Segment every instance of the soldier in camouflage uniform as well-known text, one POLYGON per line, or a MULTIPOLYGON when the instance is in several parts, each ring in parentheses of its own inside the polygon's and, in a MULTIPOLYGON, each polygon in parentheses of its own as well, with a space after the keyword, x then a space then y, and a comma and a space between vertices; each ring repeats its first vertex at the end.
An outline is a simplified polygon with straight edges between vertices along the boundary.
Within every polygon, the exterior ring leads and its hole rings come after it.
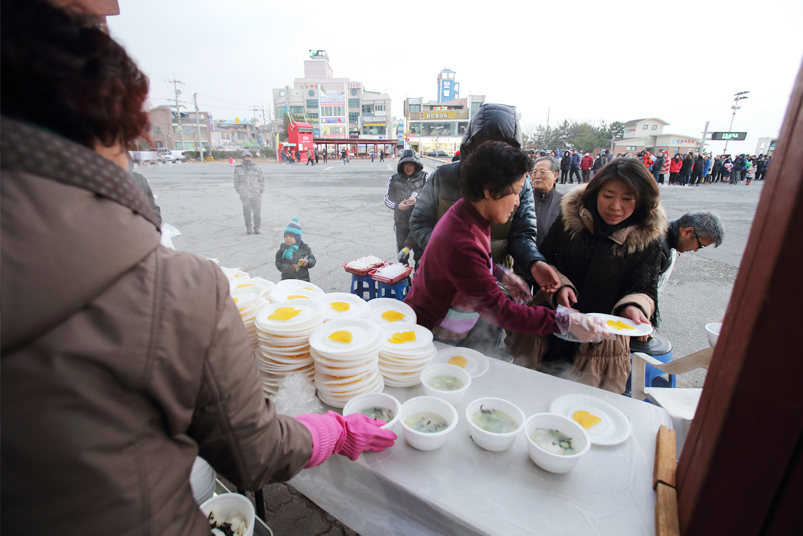
POLYGON ((265 188, 265 180, 261 168, 252 161, 252 154, 248 151, 244 151, 241 155, 243 162, 241 165, 236 166, 233 180, 235 189, 240 197, 242 204, 245 223, 248 235, 253 233, 260 234, 261 218, 261 196, 265 188), (253 211, 253 229, 252 227, 251 216, 253 211))

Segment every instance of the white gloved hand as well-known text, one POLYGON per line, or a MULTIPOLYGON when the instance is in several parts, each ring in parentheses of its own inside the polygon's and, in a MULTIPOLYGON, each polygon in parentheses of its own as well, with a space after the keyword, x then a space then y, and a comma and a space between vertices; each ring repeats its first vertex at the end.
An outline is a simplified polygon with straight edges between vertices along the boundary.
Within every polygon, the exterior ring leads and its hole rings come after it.
POLYGON ((615 334, 609 330, 605 323, 599 318, 576 311, 559 305, 556 311, 556 321, 562 335, 569 333, 575 337, 580 343, 596 343, 605 340, 611 340, 615 339, 615 334))

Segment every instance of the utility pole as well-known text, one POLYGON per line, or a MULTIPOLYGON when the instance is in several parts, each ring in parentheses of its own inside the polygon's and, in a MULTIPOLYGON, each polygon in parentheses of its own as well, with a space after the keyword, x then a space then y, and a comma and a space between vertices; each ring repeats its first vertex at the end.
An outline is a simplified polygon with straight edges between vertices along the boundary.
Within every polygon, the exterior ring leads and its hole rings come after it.
MULTIPOLYGON (((728 130, 730 133, 735 117, 736 111, 741 108, 738 104, 740 100, 744 100, 748 98, 746 95, 750 92, 748 91, 735 93, 734 105, 730 107, 734 110, 733 111, 731 122, 728 130)), ((725 147, 723 153, 727 155, 727 148, 729 140, 726 140, 725 147)))
POLYGON ((198 141, 198 145, 200 153, 200 158, 203 163, 204 159, 204 155, 202 142, 201 137, 199 111, 197 100, 198 93, 196 92, 194 95, 195 110, 196 116, 196 121, 198 141))
POLYGON ((701 146, 700 150, 700 154, 704 154, 704 150, 708 132, 708 130, 710 122, 706 122, 706 123, 703 134, 701 146))
POLYGON ((185 144, 183 128, 181 121, 180 108, 178 97, 182 92, 177 88, 177 84, 182 83, 180 80, 176 80, 174 76, 174 80, 167 81, 173 83, 174 87, 175 100, 176 110, 178 120, 178 124, 182 145, 182 150, 186 149, 185 148, 185 144))

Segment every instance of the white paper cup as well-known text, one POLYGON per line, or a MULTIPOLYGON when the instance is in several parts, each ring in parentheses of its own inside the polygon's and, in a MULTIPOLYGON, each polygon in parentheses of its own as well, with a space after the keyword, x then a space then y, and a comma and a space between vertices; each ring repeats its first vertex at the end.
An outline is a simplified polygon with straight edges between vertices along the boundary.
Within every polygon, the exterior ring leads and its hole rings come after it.
POLYGON ((438 449, 444 445, 448 436, 455 428, 458 422, 458 414, 454 407, 442 399, 429 396, 422 396, 413 398, 404 403, 401 408, 399 419, 404 431, 405 439, 410 446, 419 450, 426 451, 438 449), (448 425, 446 429, 433 433, 425 433, 416 431, 405 424, 404 420, 408 417, 419 412, 432 412, 444 418, 448 425))
POLYGON ((524 413, 516 406, 510 402, 499 398, 488 397, 475 400, 467 406, 465 415, 470 427, 472 438, 477 445, 484 449, 497 452, 506 450, 511 447, 524 427, 526 420, 524 413), (487 410, 491 409, 505 412, 519 425, 514 431, 507 433, 495 433, 487 431, 477 426, 472 420, 472 416, 477 412, 481 411, 481 408, 487 410))
POLYGON ((574 468, 579 461, 590 449, 591 442, 585 430, 577 422, 564 416, 550 413, 540 413, 530 416, 527 420, 524 428, 527 441, 529 455, 533 462, 546 471, 554 473, 565 473, 574 468), (570 437, 577 442, 578 452, 573 455, 562 455, 551 453, 536 445, 530 437, 533 431, 538 428, 554 429, 570 437))
POLYGON ((439 398, 454 406, 461 402, 467 390, 471 384, 471 376, 463 369, 454 365, 444 364, 436 364, 424 368, 420 376, 426 395, 439 398), (427 382, 434 377, 440 375, 448 375, 458 378, 463 384, 463 388, 452 391, 445 391, 436 389, 427 382))

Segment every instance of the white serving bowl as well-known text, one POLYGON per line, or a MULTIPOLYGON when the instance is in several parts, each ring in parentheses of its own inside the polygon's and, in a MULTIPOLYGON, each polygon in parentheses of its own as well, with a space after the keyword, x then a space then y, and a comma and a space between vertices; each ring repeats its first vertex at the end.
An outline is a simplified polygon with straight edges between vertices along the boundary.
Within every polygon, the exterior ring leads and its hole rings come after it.
POLYGON ((209 513, 215 508, 219 508, 221 517, 227 519, 230 514, 239 514, 246 520, 247 526, 246 536, 253 536, 254 532, 255 516, 255 510, 254 506, 248 498, 242 495, 235 493, 226 493, 212 498, 203 503, 200 508, 204 515, 208 517, 209 513))
POLYGON ((722 323, 710 323, 705 325, 706 330, 709 344, 711 348, 714 348, 718 340, 722 325, 722 323))
POLYGON ((590 449, 591 443, 586 431, 577 422, 564 416, 550 413, 539 413, 531 416, 527 419, 524 429, 527 441, 529 455, 533 462, 546 471, 554 473, 565 473, 571 470, 590 449), (551 453, 537 446, 530 437, 533 431, 538 428, 549 429, 555 429, 575 440, 580 450, 576 455, 560 455, 551 453))
POLYGON ((455 428, 458 422, 458 415, 456 409, 450 404, 442 399, 429 396, 411 398, 402 405, 399 415, 399 421, 403 428, 406 441, 414 448, 424 451, 434 450, 440 448, 445 444, 447 437, 455 428), (444 418, 448 424, 447 428, 439 432, 433 433, 426 433, 415 431, 405 424, 404 420, 411 415, 420 412, 432 412, 444 418))
POLYGON ((471 376, 462 368, 454 365, 442 364, 428 366, 422 370, 420 378, 426 395, 439 398, 454 406, 461 402, 467 390, 471 384, 471 376), (446 375, 453 376, 462 381, 463 386, 460 390, 448 391, 438 390, 428 384, 429 380, 434 377, 441 375, 446 375))
POLYGON ((394 414, 394 418, 381 427, 383 429, 393 430, 399 420, 401 409, 401 404, 396 398, 390 395, 382 393, 366 393, 358 396, 349 401, 343 409, 343 416, 355 413, 359 413, 363 410, 378 407, 391 410, 394 414))
POLYGON ((498 398, 488 397, 475 400, 468 405, 465 413, 471 432, 471 437, 477 445, 484 449, 496 452, 506 450, 511 447, 524 427, 526 420, 524 413, 515 405, 508 401, 498 398), (472 420, 472 415, 482 409, 492 409, 502 411, 509 415, 518 425, 515 431, 503 434, 490 432, 478 427, 472 420))

